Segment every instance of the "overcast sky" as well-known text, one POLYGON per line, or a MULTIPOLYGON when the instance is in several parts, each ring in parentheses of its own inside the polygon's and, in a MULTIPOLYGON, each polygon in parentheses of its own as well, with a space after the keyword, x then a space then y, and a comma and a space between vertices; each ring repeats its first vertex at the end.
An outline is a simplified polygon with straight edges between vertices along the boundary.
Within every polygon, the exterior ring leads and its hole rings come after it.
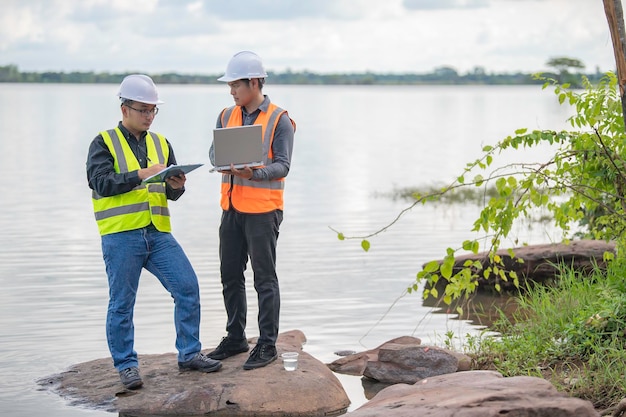
POLYGON ((614 70, 615 64, 611 40, 602 0, 0 0, 0 66, 14 64, 22 71, 78 71, 113 72, 136 71, 154 74, 169 71, 187 74, 218 74, 223 72, 230 57, 239 50, 253 50, 263 58, 266 69, 277 72, 306 70, 320 73, 343 72, 429 72, 440 66, 451 66, 462 74, 480 65, 488 72, 536 72, 548 69, 545 64, 551 57, 567 56, 581 60, 589 72, 614 70))

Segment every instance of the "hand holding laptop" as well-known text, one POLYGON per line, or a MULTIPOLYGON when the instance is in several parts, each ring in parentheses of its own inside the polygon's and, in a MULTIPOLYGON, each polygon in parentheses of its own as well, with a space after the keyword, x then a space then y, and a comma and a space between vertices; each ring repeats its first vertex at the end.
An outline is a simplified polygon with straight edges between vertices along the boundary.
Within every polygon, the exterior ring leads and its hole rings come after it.
POLYGON ((243 167, 238 169, 232 163, 230 169, 217 171, 220 173, 225 174, 232 175, 246 179, 250 180, 253 176, 253 170, 259 167, 248 167, 247 165, 243 167))

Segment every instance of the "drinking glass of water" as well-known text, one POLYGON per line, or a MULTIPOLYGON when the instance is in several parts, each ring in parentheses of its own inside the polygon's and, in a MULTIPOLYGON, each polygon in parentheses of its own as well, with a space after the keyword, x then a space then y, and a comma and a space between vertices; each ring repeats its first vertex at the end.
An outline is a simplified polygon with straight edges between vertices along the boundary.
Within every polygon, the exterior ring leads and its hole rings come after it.
POLYGON ((286 352, 281 355, 283 362, 284 369, 287 371, 295 371, 297 368, 298 362, 298 358, 299 354, 296 352, 286 352))

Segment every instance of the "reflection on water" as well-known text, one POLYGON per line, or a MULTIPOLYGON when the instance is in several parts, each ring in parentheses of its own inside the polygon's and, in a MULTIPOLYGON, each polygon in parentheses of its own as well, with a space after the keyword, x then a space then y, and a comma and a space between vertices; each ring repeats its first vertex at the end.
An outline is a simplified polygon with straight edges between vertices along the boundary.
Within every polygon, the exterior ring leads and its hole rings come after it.
POLYGON ((364 376, 361 380, 364 395, 367 400, 371 399, 383 389, 388 387, 393 384, 384 383, 365 377, 364 376))
MULTIPOLYGON (((475 213, 472 209, 453 207, 416 207, 385 232, 371 239, 372 247, 367 253, 360 249, 359 240, 339 241, 329 226, 351 236, 365 235, 388 224, 407 203, 373 196, 404 186, 454 179, 469 158, 476 156, 484 143, 492 143, 520 127, 562 128, 566 116, 550 96, 536 87, 343 87, 267 86, 269 96, 288 110, 298 124, 292 170, 286 184, 286 211, 278 247, 278 270, 282 295, 281 330, 301 329, 309 339, 304 350, 327 364, 338 358, 332 353, 341 350, 362 351, 404 334, 419 337, 426 343, 438 343, 447 332, 463 335, 480 331, 482 322, 451 319, 449 314, 431 314, 435 308, 423 304, 420 295, 403 295, 424 262, 440 258, 446 247, 474 236, 468 232, 475 213), (398 117, 398 109, 410 109, 410 117, 398 117)), ((3 208, 0 212, 0 277, 3 290, 0 294, 0 411, 7 416, 85 417, 111 414, 72 407, 51 393, 39 391, 35 380, 64 370, 72 364, 109 356, 104 331, 108 292, 100 246, 84 172, 87 147, 98 131, 114 126, 120 117, 115 85, 4 85, 0 85, 0 172, 5 180, 0 182, 3 208)), ((200 279, 202 312, 201 340, 207 349, 216 345, 224 334, 225 318, 218 273, 219 177, 203 167, 189 174, 186 194, 171 206, 174 234, 185 249, 200 279)), ((165 102, 152 127, 172 141, 179 163, 208 162, 209 137, 219 110, 231 103, 227 89, 221 86, 162 86, 165 102)), ((153 276, 143 274, 135 310, 136 350, 142 354, 174 352, 174 331, 171 299, 153 276)), ((366 401, 361 379, 337 374, 352 401, 352 410, 366 401)), ((248 337, 257 335, 255 292, 249 285, 248 337)))

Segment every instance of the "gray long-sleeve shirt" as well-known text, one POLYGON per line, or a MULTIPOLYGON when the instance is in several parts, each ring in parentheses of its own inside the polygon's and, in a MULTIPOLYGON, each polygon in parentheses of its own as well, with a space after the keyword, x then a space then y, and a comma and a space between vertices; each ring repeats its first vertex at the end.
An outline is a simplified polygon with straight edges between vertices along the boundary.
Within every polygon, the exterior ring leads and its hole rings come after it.
MULTIPOLYGON (((289 171, 293 149, 294 139, 294 130, 289 117, 287 114, 282 114, 277 123, 272 146, 273 162, 263 168, 253 169, 252 181, 272 180, 286 177, 289 171)), ((261 111, 267 112, 270 102, 269 96, 264 96, 264 100, 257 110, 251 113, 247 113, 244 106, 242 107, 243 125, 253 125, 261 111)), ((214 166, 214 153, 213 144, 211 144, 209 155, 210 161, 214 166)), ((216 127, 222 129, 221 112, 217 120, 216 127)))

